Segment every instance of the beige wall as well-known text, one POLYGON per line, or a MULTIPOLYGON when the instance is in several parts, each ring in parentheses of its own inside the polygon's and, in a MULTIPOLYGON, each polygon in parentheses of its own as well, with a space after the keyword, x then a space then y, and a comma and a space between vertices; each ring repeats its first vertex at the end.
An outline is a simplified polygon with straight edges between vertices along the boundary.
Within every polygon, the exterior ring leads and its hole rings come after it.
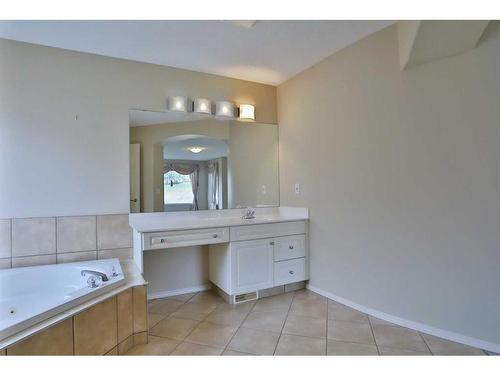
POLYGON ((280 134, 280 204, 310 207, 310 285, 367 307, 402 318, 500 345, 500 271, 500 220, 499 162, 500 158, 500 26, 494 22, 477 48, 456 57, 444 59, 400 72, 397 27, 391 26, 339 52, 278 87, 278 117, 280 134), (301 195, 293 194, 294 182, 301 182, 301 195))
POLYGON ((274 206, 279 205, 278 134, 278 126, 269 124, 252 124, 237 122, 232 122, 230 129, 230 137, 229 141, 230 153, 228 159, 228 207, 231 208, 261 205, 269 205, 274 206), (265 185, 265 192, 262 190, 265 185))
POLYGON ((0 39, 0 218, 122 213, 129 212, 129 127, 128 110, 134 108, 164 111, 167 96, 176 94, 194 97, 207 97, 214 100, 226 99, 237 103, 248 102, 256 105, 257 122, 276 122, 276 87, 195 72, 33 45, 0 39))

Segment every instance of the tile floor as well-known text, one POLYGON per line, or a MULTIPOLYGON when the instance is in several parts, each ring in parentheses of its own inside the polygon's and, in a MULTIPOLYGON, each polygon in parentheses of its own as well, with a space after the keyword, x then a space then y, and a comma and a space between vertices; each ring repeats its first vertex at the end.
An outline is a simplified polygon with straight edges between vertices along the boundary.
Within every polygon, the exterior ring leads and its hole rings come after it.
POLYGON ((432 355, 485 355, 482 350, 445 340, 395 325, 367 315, 335 302, 305 289, 236 305, 228 305, 216 293, 209 291, 153 300, 149 302, 149 343, 137 346, 126 353, 132 355, 432 355))

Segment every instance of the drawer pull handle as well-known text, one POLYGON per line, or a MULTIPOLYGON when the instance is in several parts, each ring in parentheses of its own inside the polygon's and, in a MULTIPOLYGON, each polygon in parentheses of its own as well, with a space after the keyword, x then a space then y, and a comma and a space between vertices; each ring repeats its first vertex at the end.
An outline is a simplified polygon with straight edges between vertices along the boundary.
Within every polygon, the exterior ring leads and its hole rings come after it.
POLYGON ((292 271, 291 269, 289 272, 290 275, 293 275, 294 273, 293 269, 292 271))
POLYGON ((165 241, 164 237, 163 239, 162 237, 160 240, 160 243, 164 243, 165 241))
POLYGON ((293 250, 294 248, 293 244, 292 246, 291 244, 289 247, 290 250, 293 250))
POLYGON ((273 241, 271 241, 270 244, 272 246, 274 246, 275 242, 273 241))
POLYGON ((213 234, 212 236, 213 238, 217 238, 218 236, 218 234, 213 234))

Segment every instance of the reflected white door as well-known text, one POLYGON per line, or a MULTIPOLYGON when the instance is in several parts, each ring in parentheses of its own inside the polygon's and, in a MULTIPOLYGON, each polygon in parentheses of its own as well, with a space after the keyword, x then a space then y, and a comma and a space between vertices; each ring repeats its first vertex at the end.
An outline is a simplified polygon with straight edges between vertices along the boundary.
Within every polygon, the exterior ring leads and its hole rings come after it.
POLYGON ((141 203, 140 202, 140 144, 130 144, 130 212, 135 213, 140 212, 141 203))

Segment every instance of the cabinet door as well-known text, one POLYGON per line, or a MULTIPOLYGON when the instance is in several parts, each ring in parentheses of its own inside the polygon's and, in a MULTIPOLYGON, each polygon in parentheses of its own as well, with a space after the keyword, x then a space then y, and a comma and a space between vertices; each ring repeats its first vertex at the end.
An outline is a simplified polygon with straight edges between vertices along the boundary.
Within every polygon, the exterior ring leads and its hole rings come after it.
POLYGON ((269 240, 255 240, 251 241, 231 242, 231 294, 236 294, 245 293, 268 288, 273 287, 273 277, 274 273, 273 266, 273 247, 269 240))

